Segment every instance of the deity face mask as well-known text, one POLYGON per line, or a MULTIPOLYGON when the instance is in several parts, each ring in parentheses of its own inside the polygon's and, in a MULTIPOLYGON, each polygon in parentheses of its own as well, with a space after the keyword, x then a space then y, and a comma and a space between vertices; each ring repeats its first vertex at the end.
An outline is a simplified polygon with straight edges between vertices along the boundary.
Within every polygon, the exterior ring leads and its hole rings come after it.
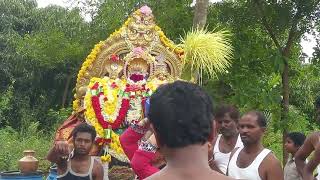
POLYGON ((128 70, 129 79, 133 81, 134 82, 138 82, 143 80, 147 78, 148 72, 148 68, 149 68, 148 64, 144 59, 140 58, 135 58, 137 59, 133 59, 130 63, 128 70))
POLYGON ((128 30, 127 32, 129 40, 132 41, 135 46, 149 46, 154 39, 155 35, 156 35, 154 31, 153 30, 155 26, 154 21, 154 17, 153 17, 151 9, 145 8, 140 9, 140 12, 133 13, 132 17, 132 21, 133 22, 128 25, 128 30))

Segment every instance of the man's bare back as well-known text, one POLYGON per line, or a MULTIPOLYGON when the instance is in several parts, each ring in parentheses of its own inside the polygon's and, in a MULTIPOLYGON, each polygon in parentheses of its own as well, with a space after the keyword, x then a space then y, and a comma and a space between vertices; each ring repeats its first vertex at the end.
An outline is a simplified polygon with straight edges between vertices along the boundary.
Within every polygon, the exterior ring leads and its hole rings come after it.
POLYGON ((215 171, 211 170, 195 172, 195 170, 196 169, 190 170, 194 172, 191 172, 187 170, 175 170, 177 171, 167 169, 163 169, 163 171, 161 171, 147 178, 146 180, 165 180, 169 179, 182 180, 200 180, 198 179, 205 180, 232 180, 232 178, 225 176, 215 171))

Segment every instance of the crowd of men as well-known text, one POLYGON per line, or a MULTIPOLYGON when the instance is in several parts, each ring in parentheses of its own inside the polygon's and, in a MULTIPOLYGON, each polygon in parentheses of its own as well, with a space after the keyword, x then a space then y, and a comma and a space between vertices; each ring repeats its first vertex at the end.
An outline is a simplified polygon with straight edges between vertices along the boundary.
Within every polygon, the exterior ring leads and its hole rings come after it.
MULTIPOLYGON (((146 119, 129 127, 120 138, 124 151, 130 160, 130 165, 136 173, 138 179, 159 180, 165 179, 184 180, 192 179, 211 180, 246 179, 251 180, 311 180, 315 178, 313 174, 320 161, 320 132, 313 133, 307 139, 302 133, 294 132, 288 134, 285 145, 286 151, 291 155, 283 169, 280 162, 271 151, 263 146, 262 139, 267 127, 267 120, 263 113, 254 110, 244 113, 241 117, 237 108, 231 105, 222 105, 214 110, 212 100, 202 88, 194 84, 181 81, 177 81, 159 87, 150 99, 150 107, 146 119), (158 157, 163 157, 161 163, 154 163, 154 159, 162 159, 158 157), (314 151, 312 158, 307 161, 306 159, 314 151), (215 129, 220 133, 216 136, 215 129)), ((71 154, 66 141, 57 141, 48 154, 48 160, 57 164, 58 170, 58 179, 79 180, 93 179, 98 180, 103 180, 103 169, 100 163, 88 155, 96 136, 94 128, 86 124, 81 124, 73 130, 73 139, 74 149, 71 154)), ((320 97, 316 104, 320 113, 320 97)))

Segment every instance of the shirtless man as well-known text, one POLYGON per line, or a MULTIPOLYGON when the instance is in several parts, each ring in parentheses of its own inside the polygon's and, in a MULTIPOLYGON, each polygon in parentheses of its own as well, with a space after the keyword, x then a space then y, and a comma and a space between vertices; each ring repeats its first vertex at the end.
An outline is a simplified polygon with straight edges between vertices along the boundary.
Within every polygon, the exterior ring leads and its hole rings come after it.
POLYGON ((303 180, 314 180, 313 173, 313 172, 317 167, 320 162, 320 132, 315 132, 310 135, 307 138, 302 146, 298 151, 295 156, 295 162, 299 173, 302 174, 303 180), (313 152, 314 152, 312 158, 306 164, 305 162, 306 158, 313 152))
POLYGON ((232 177, 236 179, 257 180, 283 180, 283 173, 282 168, 280 162, 273 154, 270 150, 264 148, 261 141, 267 125, 265 116, 260 112, 256 111, 252 111, 247 113, 240 119, 239 124, 239 130, 240 134, 244 147, 242 148, 235 149, 232 154, 228 167, 228 176, 232 177))
POLYGON ((228 180, 229 178, 210 169, 208 162, 208 143, 213 141, 213 110, 212 103, 209 96, 197 85, 186 82, 177 81, 159 87, 155 93, 151 95, 150 104, 150 110, 148 116, 155 135, 156 140, 159 150, 166 160, 166 165, 163 169, 149 177, 148 180, 165 180, 169 179, 180 180, 213 180, 228 180))
POLYGON ((209 155, 209 164, 212 169, 222 173, 222 174, 226 174, 226 172, 231 153, 232 150, 238 147, 244 147, 242 142, 237 128, 240 115, 238 110, 234 106, 228 105, 223 105, 216 109, 215 116, 215 123, 217 126, 217 131, 220 133, 217 138, 213 143, 214 144, 212 156, 212 161, 209 155))
MULTIPOLYGON (((320 162, 320 132, 318 131, 317 131, 308 136, 301 148, 298 151, 295 156, 295 160, 298 171, 302 176, 304 180, 312 180, 314 179, 313 175, 313 171, 316 169, 320 162), (313 152, 314 152, 312 158, 306 164, 305 162, 306 158, 313 152)), ((316 119, 319 124, 320 118, 320 95, 315 102, 316 114, 316 119)), ((318 179, 320 179, 318 174, 318 179)))
POLYGON ((70 154, 69 147, 67 141, 57 141, 54 146, 49 152, 47 156, 47 159, 52 162, 57 164, 57 170, 58 174, 57 179, 60 180, 103 180, 104 173, 102 165, 92 157, 89 154, 96 136, 96 132, 94 128, 85 123, 82 123, 75 127, 72 133, 73 139, 73 144, 74 150, 70 154))

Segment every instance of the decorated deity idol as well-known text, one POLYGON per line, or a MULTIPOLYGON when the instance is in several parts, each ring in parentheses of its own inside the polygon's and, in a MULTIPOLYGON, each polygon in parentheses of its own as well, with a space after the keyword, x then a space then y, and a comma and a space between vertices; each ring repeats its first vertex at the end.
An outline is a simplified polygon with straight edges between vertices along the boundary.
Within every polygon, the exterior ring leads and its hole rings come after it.
MULTIPOLYGON (((227 33, 223 31, 214 33, 203 30, 196 30, 188 33, 185 39, 183 39, 181 44, 176 45, 166 37, 160 27, 155 24, 153 15, 151 9, 147 6, 143 6, 132 14, 120 29, 111 34, 109 38, 104 41, 99 42, 88 56, 82 65, 77 78, 75 98, 73 105, 74 113, 83 113, 85 122, 95 127, 97 133, 95 155, 102 150, 101 160, 104 162, 109 162, 112 156, 123 162, 127 162, 128 160, 123 151, 119 142, 119 135, 127 128, 129 124, 136 123, 145 118, 144 110, 146 101, 159 85, 180 79, 183 73, 188 72, 193 75, 196 74, 200 78, 204 72, 211 77, 220 72, 224 72, 229 65, 229 61, 232 53, 232 48, 227 37, 227 33)), ((58 134, 63 134, 63 138, 70 138, 70 128, 65 128, 69 131, 63 133, 63 127, 58 134)))

